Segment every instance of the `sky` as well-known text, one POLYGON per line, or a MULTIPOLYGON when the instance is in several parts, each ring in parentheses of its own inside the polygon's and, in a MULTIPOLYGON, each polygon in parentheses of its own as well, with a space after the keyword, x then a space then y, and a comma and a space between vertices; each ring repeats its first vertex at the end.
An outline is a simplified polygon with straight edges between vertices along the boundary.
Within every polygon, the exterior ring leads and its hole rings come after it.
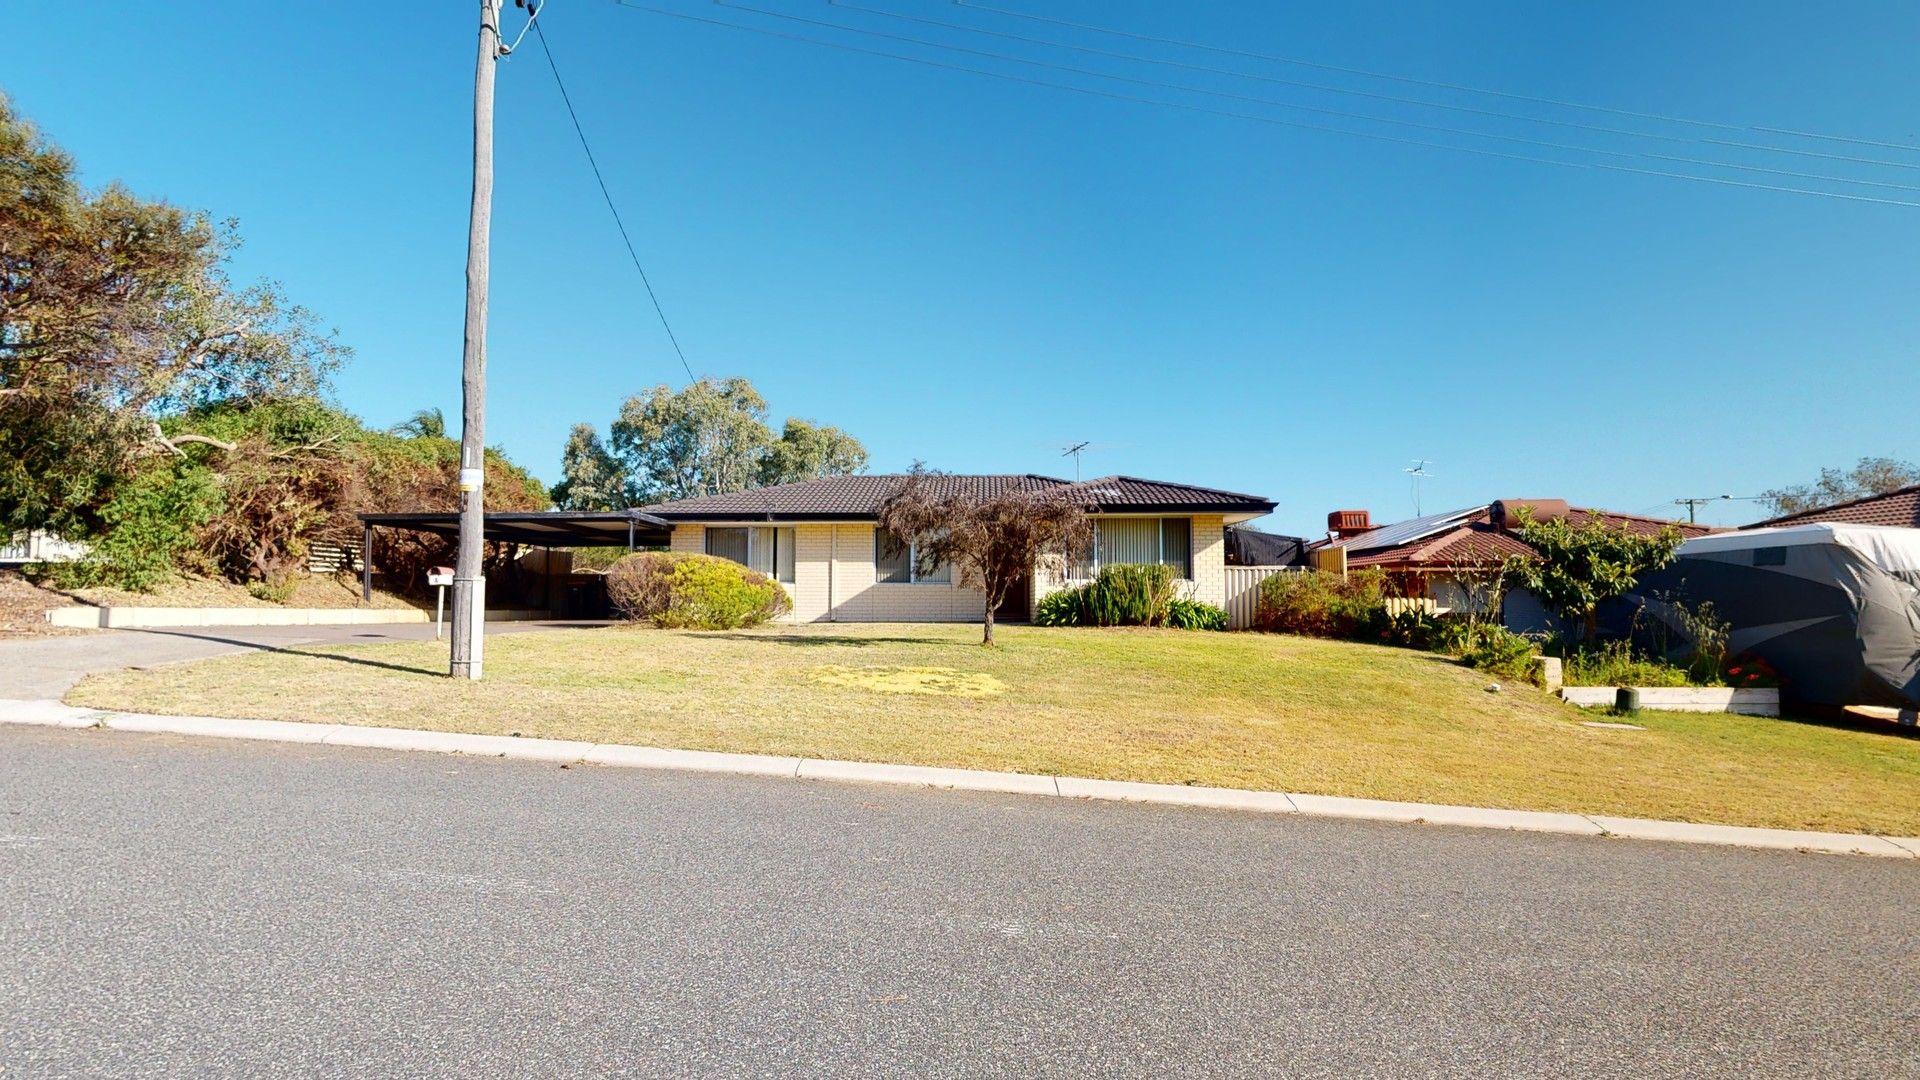
MULTIPOLYGON (((1074 474, 1063 448, 1088 441, 1081 468, 1249 491, 1279 503, 1263 527, 1314 536, 1338 507, 1411 517, 1414 461, 1429 460, 1418 501, 1426 513, 1521 496, 1667 515, 1679 497, 1755 494, 1873 454, 1920 460, 1920 208, 1648 175, 1660 171, 1920 204, 1920 6, 1905 3, 1177 4, 1082 0, 632 0, 680 17, 599 0, 550 0, 540 20, 601 169, 693 372, 750 377, 779 421, 790 414, 845 428, 869 447, 872 469, 1074 474)), ((277 279, 358 354, 335 382, 340 404, 378 426, 432 406, 457 419, 478 4, 10 3, 0 90, 79 161, 84 177, 240 221, 236 277, 277 279)), ((551 482, 572 423, 608 424, 627 394, 687 378, 627 256, 535 39, 498 64, 487 439, 551 482)), ((1762 518, 1756 502, 1704 506, 1703 522, 1762 518)))

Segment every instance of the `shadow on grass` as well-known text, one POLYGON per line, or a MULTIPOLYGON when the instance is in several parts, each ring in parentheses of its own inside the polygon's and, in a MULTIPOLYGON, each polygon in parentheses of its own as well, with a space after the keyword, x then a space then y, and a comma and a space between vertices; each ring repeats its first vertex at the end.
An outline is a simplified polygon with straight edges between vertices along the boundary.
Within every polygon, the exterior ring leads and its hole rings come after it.
POLYGON ((734 632, 706 634, 709 638, 805 647, 824 646, 862 647, 887 644, 938 647, 952 647, 966 642, 915 637, 867 637, 831 635, 758 634, 734 632))

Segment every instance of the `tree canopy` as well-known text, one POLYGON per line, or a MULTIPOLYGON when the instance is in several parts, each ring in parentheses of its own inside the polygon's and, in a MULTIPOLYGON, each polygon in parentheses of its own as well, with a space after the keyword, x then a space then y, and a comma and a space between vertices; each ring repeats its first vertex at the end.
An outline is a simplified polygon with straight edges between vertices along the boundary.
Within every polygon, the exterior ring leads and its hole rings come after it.
POLYGON ((236 285, 226 269, 240 240, 233 222, 216 224, 207 214, 140 198, 116 183, 94 193, 81 189, 71 160, 0 98, 0 461, 0 527, 47 527, 75 537, 96 533, 107 525, 100 512, 118 484, 131 480, 143 459, 155 454, 181 455, 187 443, 221 444, 215 436, 161 421, 226 401, 317 396, 349 351, 271 283, 236 285))
POLYGON ((562 479, 552 492, 556 504, 571 509, 608 509, 737 491, 755 486, 861 472, 866 466, 868 453, 856 439, 837 428, 798 418, 788 418, 778 438, 767 424, 768 404, 747 378, 699 379, 677 391, 662 383, 625 400, 604 441, 590 424, 574 426, 563 451, 562 479))
POLYGON ((1815 481, 1764 491, 1761 498, 1779 516, 1807 512, 1862 498, 1888 493, 1920 482, 1920 465, 1885 457, 1863 457, 1850 469, 1824 468, 1815 481))
POLYGON ((1592 641, 1598 605, 1629 592, 1641 575, 1672 563, 1684 537, 1670 525, 1653 534, 1641 533, 1594 518, 1575 525, 1564 518, 1524 519, 1517 535, 1537 552, 1537 558, 1510 556, 1503 570, 1507 579, 1527 589, 1562 617, 1581 626, 1587 640, 1592 641))

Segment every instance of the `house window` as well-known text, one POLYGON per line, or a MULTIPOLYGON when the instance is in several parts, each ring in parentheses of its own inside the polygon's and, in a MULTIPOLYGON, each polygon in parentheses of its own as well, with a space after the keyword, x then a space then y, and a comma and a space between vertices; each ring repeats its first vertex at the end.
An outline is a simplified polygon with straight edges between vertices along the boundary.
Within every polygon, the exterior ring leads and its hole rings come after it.
POLYGON ((925 574, 919 571, 916 545, 901 542, 893 533, 883 527, 875 527, 875 554, 876 580, 881 583, 951 583, 951 567, 941 564, 925 574))
POLYGON ((1753 566, 1784 566, 1786 562, 1786 547, 1761 547, 1753 550, 1753 566))
POLYGON ((707 554, 739 563, 789 585, 795 581, 794 528, 757 527, 710 527, 705 530, 705 545, 707 554))
POLYGON ((1076 579, 1089 579, 1096 576, 1100 566, 1122 564, 1164 564, 1173 568, 1177 578, 1192 579, 1191 519, 1184 517, 1144 518, 1096 518, 1094 548, 1072 569, 1071 576, 1076 579))

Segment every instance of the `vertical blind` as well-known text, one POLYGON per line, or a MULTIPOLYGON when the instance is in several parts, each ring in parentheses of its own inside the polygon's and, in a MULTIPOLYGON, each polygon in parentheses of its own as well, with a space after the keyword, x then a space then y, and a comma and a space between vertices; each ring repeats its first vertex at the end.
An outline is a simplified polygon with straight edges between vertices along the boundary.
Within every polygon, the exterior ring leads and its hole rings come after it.
POLYGON ((707 554, 737 562, 785 583, 794 583, 794 530, 789 527, 726 527, 706 529, 706 548, 707 554))
POLYGON ((948 583, 952 580, 950 567, 942 565, 921 572, 916 569, 916 553, 911 545, 901 543, 897 537, 884 527, 875 527, 875 551, 876 581, 880 583, 948 583))
POLYGON ((1087 579, 1094 576, 1100 566, 1120 564, 1163 564, 1173 567, 1178 578, 1192 578, 1191 541, 1191 519, 1182 517, 1162 518, 1102 518, 1095 521, 1095 547, 1090 554, 1091 562, 1082 561, 1071 570, 1074 579, 1087 579))

